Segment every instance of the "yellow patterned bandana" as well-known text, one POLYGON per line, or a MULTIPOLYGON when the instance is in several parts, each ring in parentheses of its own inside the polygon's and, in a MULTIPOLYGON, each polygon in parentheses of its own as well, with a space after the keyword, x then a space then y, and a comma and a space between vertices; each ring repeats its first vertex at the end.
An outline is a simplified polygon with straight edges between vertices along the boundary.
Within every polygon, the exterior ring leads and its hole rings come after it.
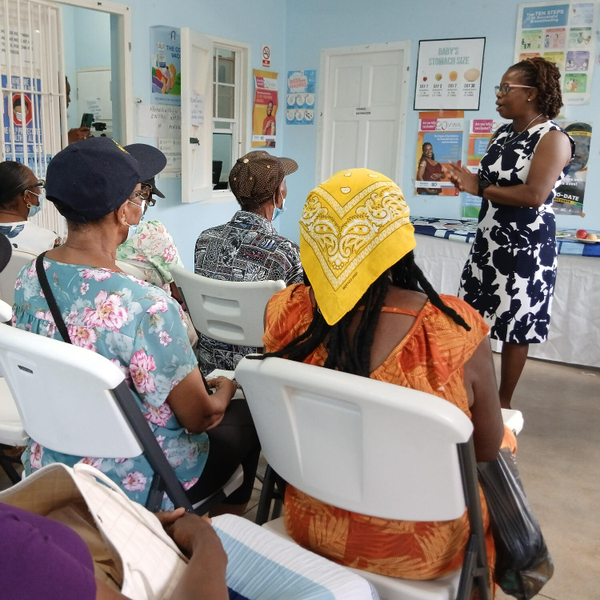
POLYGON ((409 209, 398 186, 386 176, 367 169, 353 169, 337 173, 310 193, 304 206, 300 226, 301 231, 300 252, 303 266, 312 286, 318 306, 328 324, 333 325, 352 309, 376 279, 415 247, 414 229, 409 220, 409 209))

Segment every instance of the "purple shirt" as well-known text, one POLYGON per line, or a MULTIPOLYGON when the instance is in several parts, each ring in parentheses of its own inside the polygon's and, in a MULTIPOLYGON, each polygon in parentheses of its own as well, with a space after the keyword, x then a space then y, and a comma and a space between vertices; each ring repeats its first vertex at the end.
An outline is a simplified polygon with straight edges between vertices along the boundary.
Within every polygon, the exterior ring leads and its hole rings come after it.
POLYGON ((82 539, 74 532, 64 525, 26 511, 0 503, 0 578, 2 589, 0 596, 9 600, 38 600, 42 597, 46 600, 96 600, 96 585, 91 555, 82 539))

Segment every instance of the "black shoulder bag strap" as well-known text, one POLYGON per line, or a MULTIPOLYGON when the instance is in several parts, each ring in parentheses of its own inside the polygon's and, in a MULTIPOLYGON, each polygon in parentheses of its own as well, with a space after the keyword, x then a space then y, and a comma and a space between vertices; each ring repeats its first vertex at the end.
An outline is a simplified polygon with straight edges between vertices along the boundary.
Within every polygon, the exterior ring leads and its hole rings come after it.
POLYGON ((43 264, 43 260, 45 256, 46 252, 44 252, 37 257, 35 265, 38 278, 47 303, 56 325, 63 339, 67 343, 71 343, 70 337, 67 328, 50 287, 43 264))

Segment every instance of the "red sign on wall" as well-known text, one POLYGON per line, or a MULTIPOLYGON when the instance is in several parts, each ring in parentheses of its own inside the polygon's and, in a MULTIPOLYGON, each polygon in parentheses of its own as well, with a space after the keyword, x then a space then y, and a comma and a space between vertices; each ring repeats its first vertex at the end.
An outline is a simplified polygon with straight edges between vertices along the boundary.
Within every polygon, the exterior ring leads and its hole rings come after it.
POLYGON ((268 68, 270 68, 270 60, 271 54, 270 47, 265 45, 262 49, 262 66, 268 68))

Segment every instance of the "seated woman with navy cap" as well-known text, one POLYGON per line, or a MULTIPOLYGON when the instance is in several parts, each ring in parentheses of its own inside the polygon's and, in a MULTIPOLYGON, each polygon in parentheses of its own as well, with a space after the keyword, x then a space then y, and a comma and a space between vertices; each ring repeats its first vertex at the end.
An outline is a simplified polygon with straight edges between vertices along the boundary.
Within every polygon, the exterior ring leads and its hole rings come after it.
MULTIPOLYGON (((207 392, 182 320, 180 306, 161 289, 125 274, 114 264, 117 248, 127 237, 130 228, 138 224, 145 208, 140 182, 151 180, 164 166, 164 154, 149 146, 143 165, 110 138, 92 138, 66 147, 54 157, 47 170, 47 196, 67 220, 68 236, 65 245, 47 252, 43 261, 46 275, 72 344, 95 351, 108 358, 123 370, 148 422, 171 465, 194 503, 220 488, 241 463, 244 469, 244 483, 227 499, 228 505, 218 510, 239 513, 250 499, 260 449, 257 436, 245 401, 230 402, 237 385, 224 377, 208 382, 216 391, 211 395, 207 392)), ((71 466, 78 462, 91 463, 117 482, 134 501, 145 503, 153 473, 145 457, 115 459, 66 455, 50 450, 31 440, 23 456, 26 474, 53 462, 61 462, 71 466)), ((61 339, 34 266, 23 268, 17 280, 13 321, 17 327, 48 337, 61 339)))

